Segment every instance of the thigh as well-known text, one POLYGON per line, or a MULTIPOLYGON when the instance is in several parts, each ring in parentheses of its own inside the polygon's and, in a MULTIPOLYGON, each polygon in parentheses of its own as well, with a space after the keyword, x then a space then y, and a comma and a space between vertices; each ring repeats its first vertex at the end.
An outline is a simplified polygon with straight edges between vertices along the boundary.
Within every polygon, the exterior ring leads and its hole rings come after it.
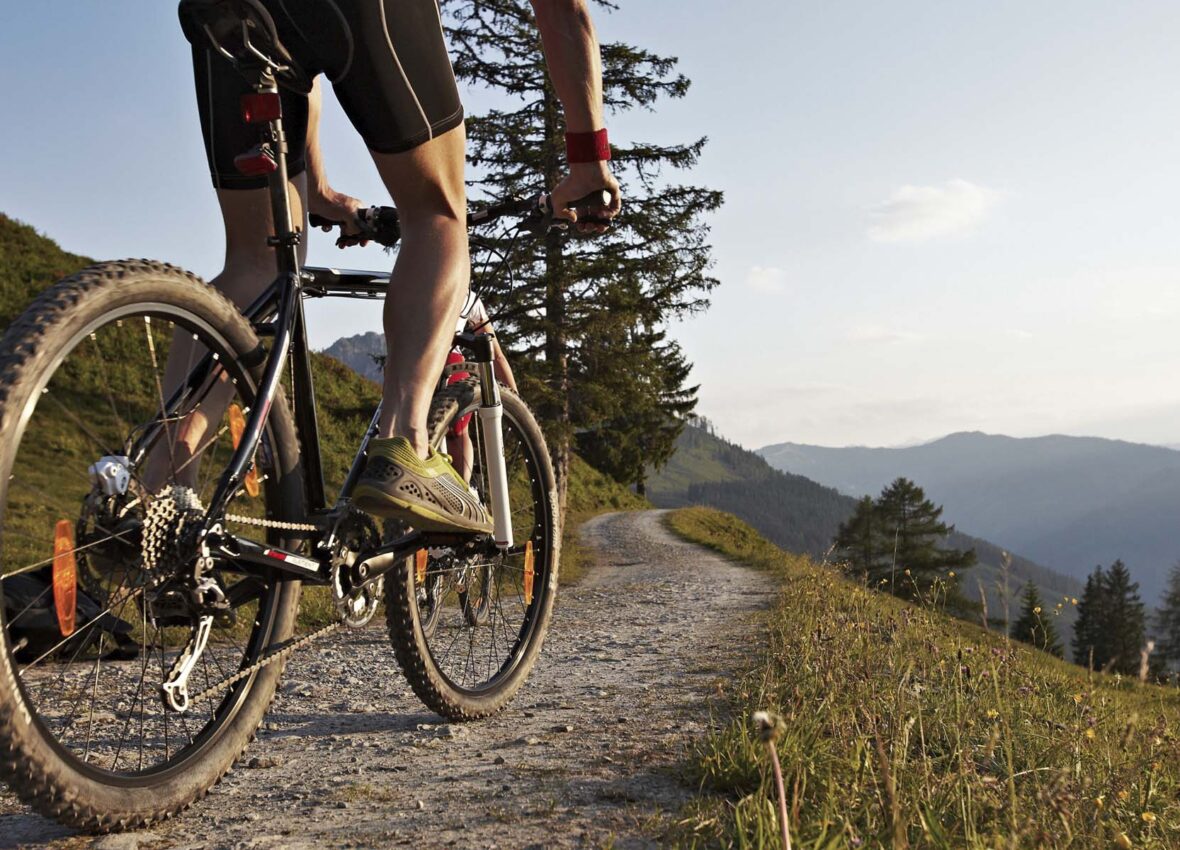
POLYGON ((461 221, 465 230, 466 201, 465 170, 465 133, 463 125, 459 126, 408 151, 394 154, 372 153, 380 175, 403 219, 403 232, 406 226, 413 227, 420 218, 443 217, 461 221))
MULTIPOLYGON (((235 70, 229 61, 211 49, 193 47, 194 78, 203 141, 213 184, 219 189, 259 189, 266 186, 266 176, 251 177, 240 174, 234 165, 234 158, 257 144, 260 138, 259 127, 244 122, 240 113, 240 97, 253 91, 245 78, 235 70)), ((299 175, 305 168, 305 151, 308 115, 308 97, 281 89, 284 125, 288 143, 288 172, 290 176, 299 175)))
POLYGON ((463 122, 463 112, 445 41, 436 0, 271 0, 282 5, 291 24, 332 83, 340 104, 370 149, 379 153, 401 153, 446 133, 463 122))

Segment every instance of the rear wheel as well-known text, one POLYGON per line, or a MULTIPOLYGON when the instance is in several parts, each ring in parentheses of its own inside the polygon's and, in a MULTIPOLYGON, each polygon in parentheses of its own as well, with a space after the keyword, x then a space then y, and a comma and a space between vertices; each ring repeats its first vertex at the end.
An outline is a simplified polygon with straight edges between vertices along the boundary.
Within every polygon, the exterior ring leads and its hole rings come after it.
MULTIPOLYGON (((94 266, 48 289, 8 330, 0 347, 0 471, 0 775, 17 794, 44 814, 85 829, 104 830, 145 824, 169 816, 201 796, 223 775, 251 738, 272 699, 282 665, 274 664, 219 689, 216 684, 253 663, 293 631, 299 584, 214 570, 230 604, 214 621, 207 646, 189 680, 190 693, 209 692, 185 714, 166 709, 159 690, 192 636, 197 615, 166 602, 170 577, 190 568, 183 532, 197 522, 234 448, 236 423, 252 407, 264 353, 252 329, 229 301, 194 276, 163 264, 131 261, 94 266), (207 365, 185 399, 169 404, 175 375, 192 374, 203 361, 207 365), (90 469, 97 465, 126 484, 107 493, 90 469), (195 453, 181 457, 179 434, 200 427, 195 453), (135 448, 160 420, 167 424, 138 461, 135 448), (165 374, 172 353, 173 379, 165 374)), ((252 482, 230 502, 227 531, 260 537, 252 519, 298 520, 303 512, 295 427, 282 397, 273 406, 252 482)), ((300 543, 271 532, 271 544, 294 548, 300 543)))
MULTIPOLYGON (((537 660, 550 621, 557 588, 559 545, 554 476, 542 432, 523 400, 503 390, 503 432, 515 542, 505 553, 488 544, 476 551, 431 549, 422 571, 415 556, 406 559, 386 577, 386 617, 394 652, 413 690, 430 709, 451 720, 473 719, 490 715, 505 706, 525 682, 537 660)), ((474 379, 452 385, 435 396, 429 423, 433 444, 440 448, 451 425, 477 409, 480 391, 474 379)), ((487 505, 483 428, 477 414, 468 422, 473 461, 471 484, 487 505)))

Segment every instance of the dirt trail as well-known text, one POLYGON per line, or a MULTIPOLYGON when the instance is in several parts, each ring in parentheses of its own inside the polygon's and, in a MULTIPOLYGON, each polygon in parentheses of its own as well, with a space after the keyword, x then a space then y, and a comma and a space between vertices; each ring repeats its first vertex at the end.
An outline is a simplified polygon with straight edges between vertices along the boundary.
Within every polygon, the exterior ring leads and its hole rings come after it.
POLYGON ((765 577, 675 538, 663 528, 660 511, 601 516, 584 526, 583 540, 596 550, 598 563, 577 586, 562 590, 545 650, 529 683, 509 708, 494 719, 454 726, 425 711, 401 678, 379 623, 362 632, 334 636, 293 659, 266 725, 237 768, 197 806, 151 832, 95 839, 75 835, 22 809, 9 794, 0 791, 0 850, 19 847, 202 848, 456 847, 461 848, 598 847, 633 848, 657 846, 662 824, 674 818, 694 791, 675 775, 687 745, 706 730, 708 696, 718 679, 730 676, 750 638, 755 613, 769 603, 771 588, 765 577))

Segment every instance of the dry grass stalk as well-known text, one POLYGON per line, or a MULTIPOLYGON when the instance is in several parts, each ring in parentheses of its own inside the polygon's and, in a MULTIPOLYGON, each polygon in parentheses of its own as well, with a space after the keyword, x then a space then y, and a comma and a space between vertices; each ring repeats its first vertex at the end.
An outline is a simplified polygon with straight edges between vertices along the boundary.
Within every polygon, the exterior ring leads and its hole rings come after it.
POLYGON ((761 739, 766 745, 770 755, 775 779, 780 823, 784 850, 791 850, 791 843, 787 813, 785 788, 777 752, 776 742, 786 726, 780 715, 764 711, 758 711, 753 714, 753 721, 761 739))

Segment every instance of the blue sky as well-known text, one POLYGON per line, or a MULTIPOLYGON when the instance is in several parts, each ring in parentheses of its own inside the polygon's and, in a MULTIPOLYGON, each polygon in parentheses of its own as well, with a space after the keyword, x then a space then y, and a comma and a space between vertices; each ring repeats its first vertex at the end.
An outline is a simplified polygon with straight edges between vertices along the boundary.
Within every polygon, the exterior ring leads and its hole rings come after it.
MULTIPOLYGON (((1160 443, 1180 443, 1180 259, 1176 236, 1180 222, 1180 50, 1180 5, 1166 2, 868 2, 776 3, 634 0, 598 18, 601 35, 676 56, 694 84, 687 99, 611 120, 615 137, 673 142, 705 135, 711 140, 693 180, 726 191, 727 205, 712 221, 719 288, 711 312, 672 329, 696 365, 703 412, 727 435, 751 447, 786 440, 830 445, 903 443, 970 428, 1023 436, 1061 431, 1160 443)), ((0 63, 9 111, 0 128, 0 210, 32 224, 71 250, 102 258, 134 255, 167 259, 210 277, 220 268, 220 226, 201 151, 188 57, 171 2, 49 0, 6 10, 0 33, 0 63)), ((386 198, 363 148, 329 94, 324 129, 329 172, 338 188, 376 203, 386 198)), ((312 313, 313 345, 377 327, 372 310, 349 302, 312 313)), ((324 237, 312 246, 312 262, 383 268, 389 259, 374 249, 341 256, 324 237)), ((480 95, 466 93, 468 111, 479 111, 480 95)))

